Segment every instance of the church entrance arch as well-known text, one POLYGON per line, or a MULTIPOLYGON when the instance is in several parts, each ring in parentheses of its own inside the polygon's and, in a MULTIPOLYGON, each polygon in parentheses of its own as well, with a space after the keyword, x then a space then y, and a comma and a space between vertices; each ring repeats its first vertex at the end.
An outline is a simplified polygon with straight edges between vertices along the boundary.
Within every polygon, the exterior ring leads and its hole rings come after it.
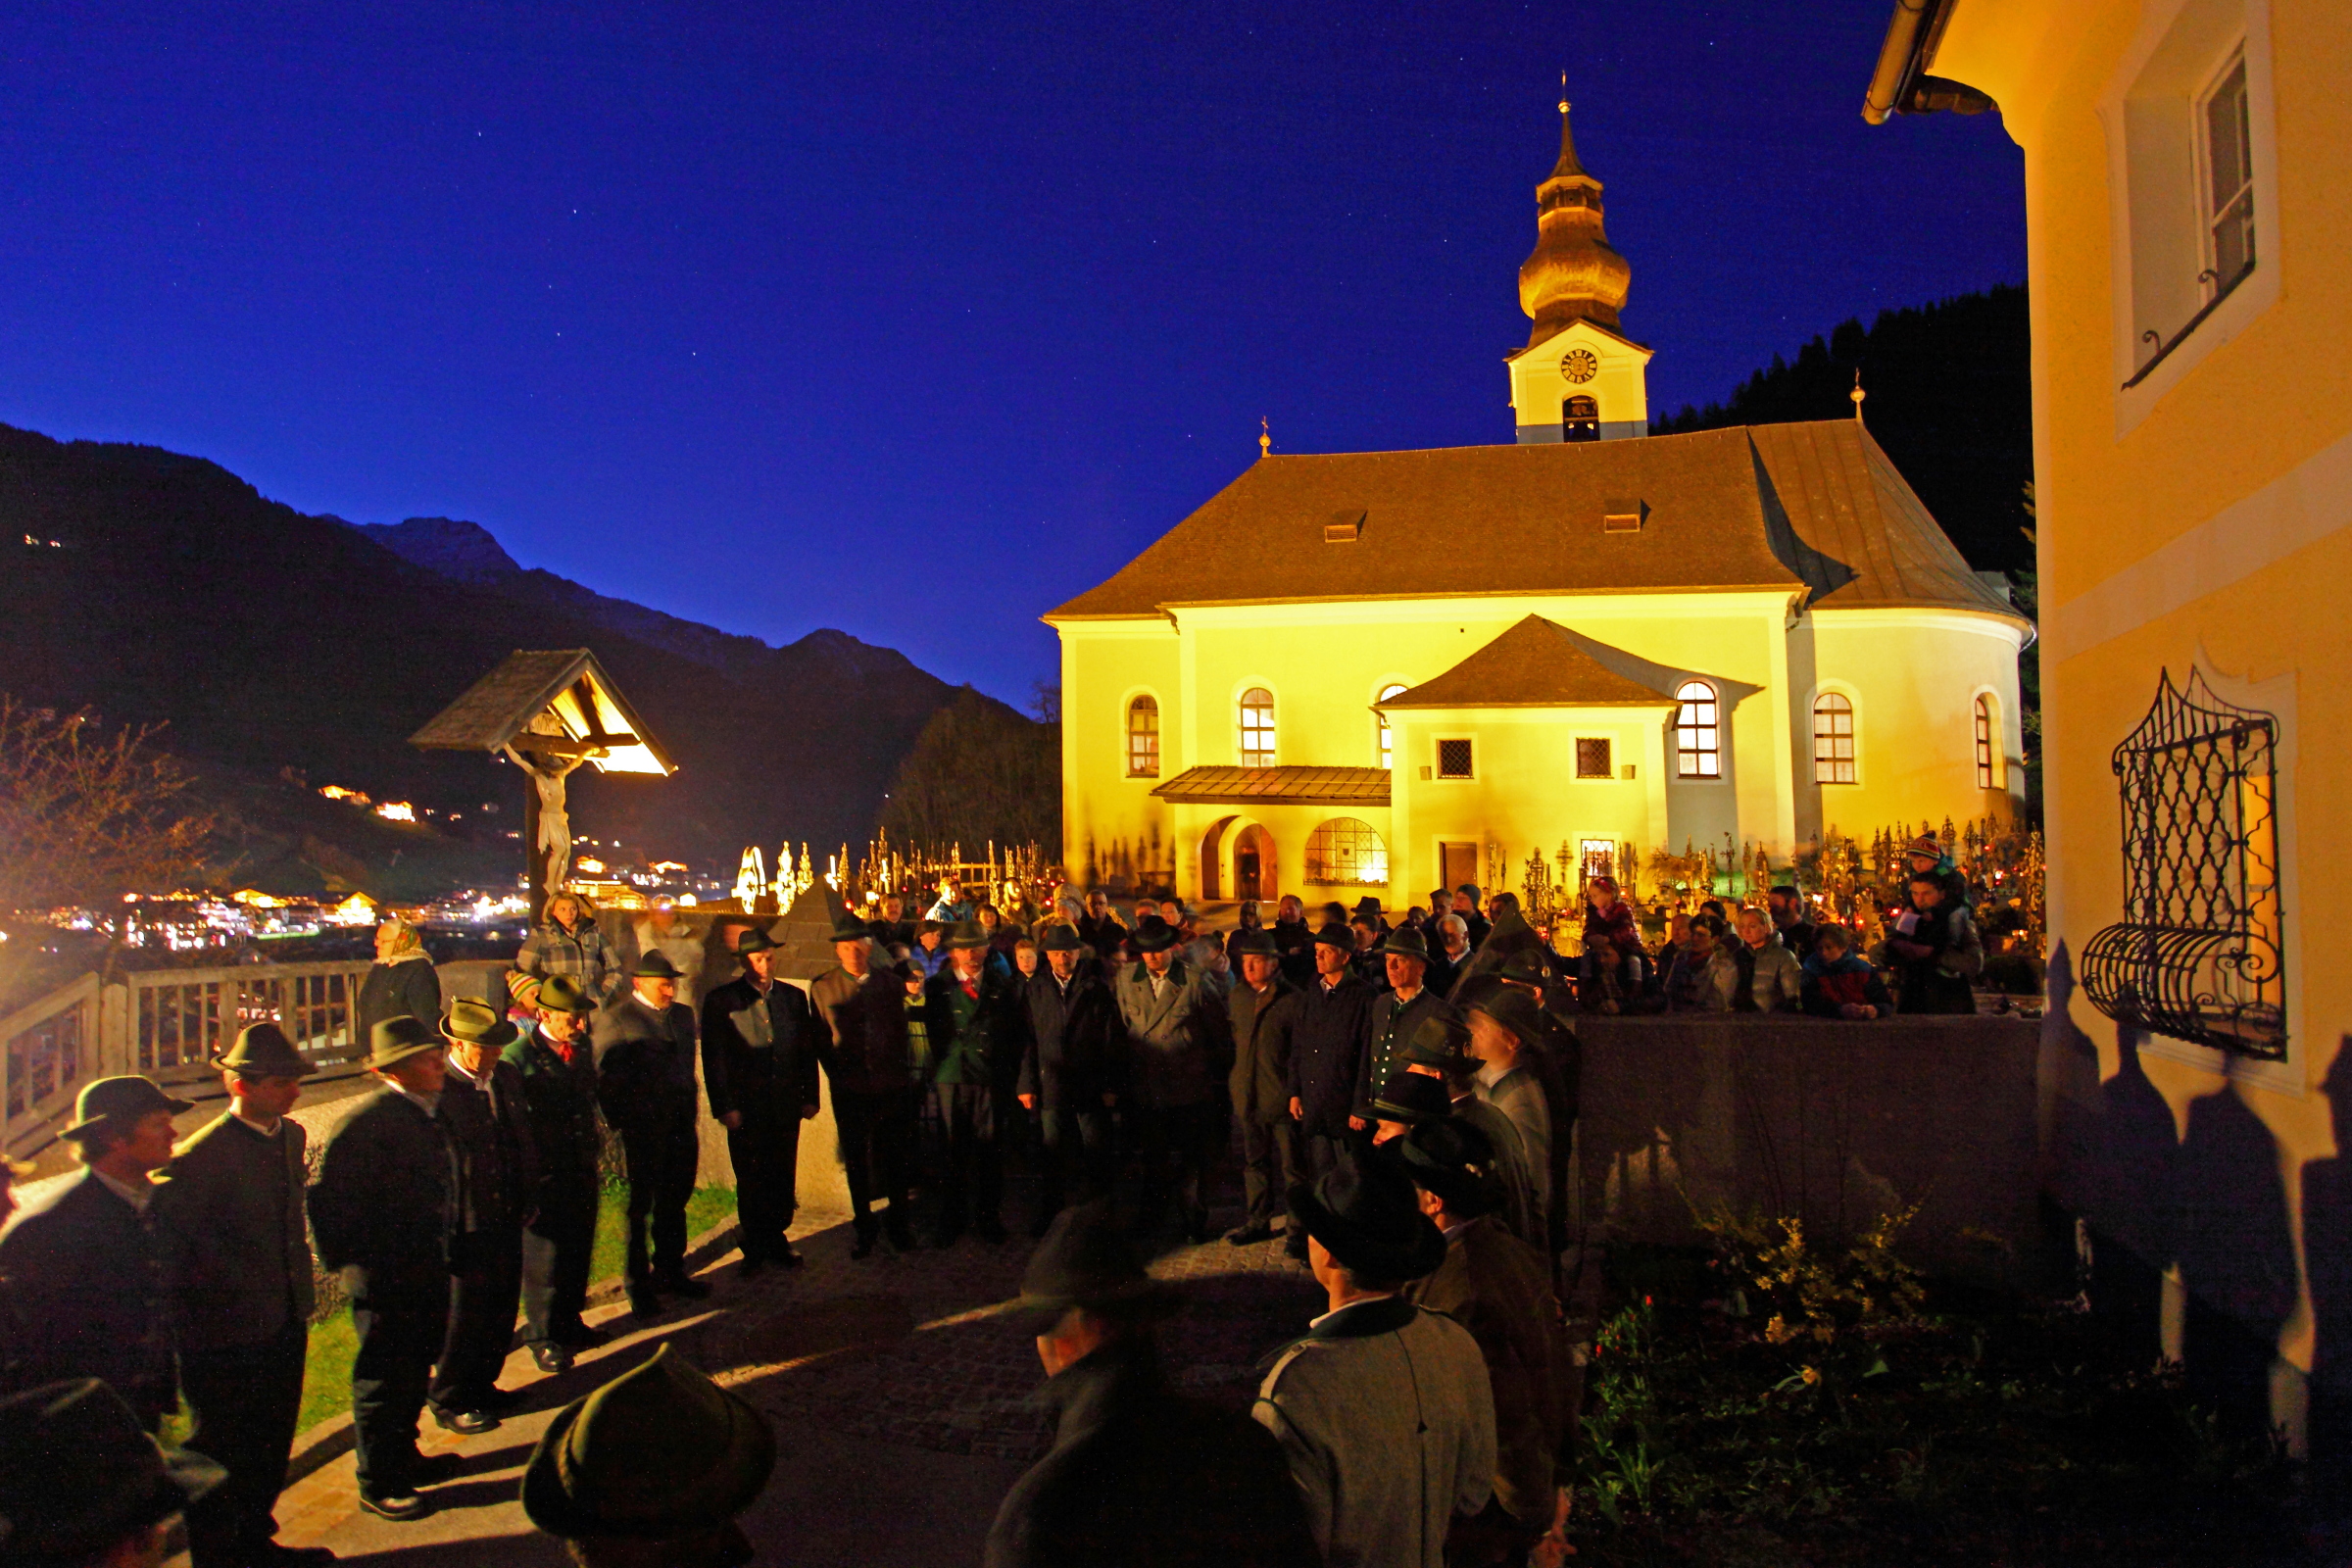
POLYGON ((1238 818, 1229 816, 1214 822, 1203 835, 1200 846, 1200 899, 1204 902, 1219 902, 1225 897, 1222 890, 1226 883, 1223 862, 1229 852, 1228 833, 1238 818))
POLYGON ((1270 902, 1279 897, 1275 841, 1262 824, 1250 823, 1234 836, 1234 897, 1270 902))

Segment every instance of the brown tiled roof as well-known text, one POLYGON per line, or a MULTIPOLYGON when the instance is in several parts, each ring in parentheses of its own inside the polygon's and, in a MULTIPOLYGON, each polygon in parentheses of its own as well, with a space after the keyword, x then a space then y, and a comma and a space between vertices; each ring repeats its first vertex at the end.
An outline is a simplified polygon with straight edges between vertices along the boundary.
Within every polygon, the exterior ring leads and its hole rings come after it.
POLYGON ((1216 765, 1191 767, 1151 792, 1153 796, 1182 804, 1240 804, 1321 803, 1385 807, 1390 805, 1390 772, 1378 767, 1291 765, 1267 767, 1216 765))
MULTIPOLYGON (((648 756, 637 760, 652 766, 632 766, 628 758, 618 760, 631 770, 669 771, 669 760, 588 649, 515 651, 411 737, 410 744, 422 748, 495 752, 516 737, 535 717, 583 680, 593 694, 599 721, 607 733, 631 735, 648 756)), ((596 765, 609 765, 601 756, 596 765)))
POLYGON ((1589 649, 1589 643, 1544 617, 1530 614, 1444 673, 1375 706, 1384 709, 1416 708, 1673 706, 1670 693, 1605 666, 1589 649))
POLYGON ((1966 609, 2018 617, 2002 597, 1975 576, 1883 452, 1856 421, 1844 419, 1588 443, 1559 443, 1263 458, 1106 581, 1051 612, 1048 620, 1147 616, 1168 606, 1544 593, 1784 589, 1827 607, 1914 606, 1966 609), (1354 538, 1327 544, 1326 525, 1343 514, 1364 518, 1354 538), (1608 514, 1639 516, 1639 527, 1609 532, 1608 514))

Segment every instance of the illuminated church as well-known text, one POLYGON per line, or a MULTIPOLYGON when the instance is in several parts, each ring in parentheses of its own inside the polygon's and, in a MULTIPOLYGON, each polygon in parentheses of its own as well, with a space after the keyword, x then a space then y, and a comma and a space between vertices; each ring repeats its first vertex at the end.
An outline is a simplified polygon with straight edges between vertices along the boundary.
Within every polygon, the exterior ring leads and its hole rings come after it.
POLYGON ((2022 794, 2017 655, 2033 629, 1998 584, 1972 571, 1857 418, 1648 436, 1645 349, 1620 323, 1632 266, 1606 242, 1599 182, 1578 161, 1563 101, 1559 161, 1538 189, 1538 240, 1518 278, 1530 341, 1507 360, 1516 440, 1468 449, 1264 456, 1111 577, 1048 613, 1061 641, 1064 861, 1080 880, 1122 888, 1168 883, 1188 899, 1380 897, 1395 907, 1487 873, 1564 847, 1588 869, 1659 847, 1762 845, 1779 862, 1827 828, 1859 835, 1898 821, 2010 815, 2022 794))

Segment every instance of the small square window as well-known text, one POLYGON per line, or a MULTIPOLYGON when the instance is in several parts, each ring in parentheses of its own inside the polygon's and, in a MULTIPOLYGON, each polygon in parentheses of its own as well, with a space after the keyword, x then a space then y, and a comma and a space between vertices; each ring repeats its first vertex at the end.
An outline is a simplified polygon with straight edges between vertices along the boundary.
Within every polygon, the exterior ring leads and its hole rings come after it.
POLYGON ((1576 776, 1580 779, 1608 779, 1613 777, 1612 745, 1610 738, 1579 737, 1576 742, 1576 776))
POLYGON ((1440 779, 1470 779, 1473 775, 1473 747, 1470 738, 1442 739, 1437 742, 1437 774, 1440 779))

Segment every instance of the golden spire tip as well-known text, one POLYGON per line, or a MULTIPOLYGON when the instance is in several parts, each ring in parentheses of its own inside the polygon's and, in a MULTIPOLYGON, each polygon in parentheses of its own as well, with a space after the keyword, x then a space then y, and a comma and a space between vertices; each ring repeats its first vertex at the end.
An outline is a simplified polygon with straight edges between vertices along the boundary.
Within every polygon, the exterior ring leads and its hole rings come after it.
POLYGON ((1267 418, 1261 416, 1261 434, 1259 440, 1262 456, 1270 455, 1271 440, 1270 435, 1270 429, 1267 418))

